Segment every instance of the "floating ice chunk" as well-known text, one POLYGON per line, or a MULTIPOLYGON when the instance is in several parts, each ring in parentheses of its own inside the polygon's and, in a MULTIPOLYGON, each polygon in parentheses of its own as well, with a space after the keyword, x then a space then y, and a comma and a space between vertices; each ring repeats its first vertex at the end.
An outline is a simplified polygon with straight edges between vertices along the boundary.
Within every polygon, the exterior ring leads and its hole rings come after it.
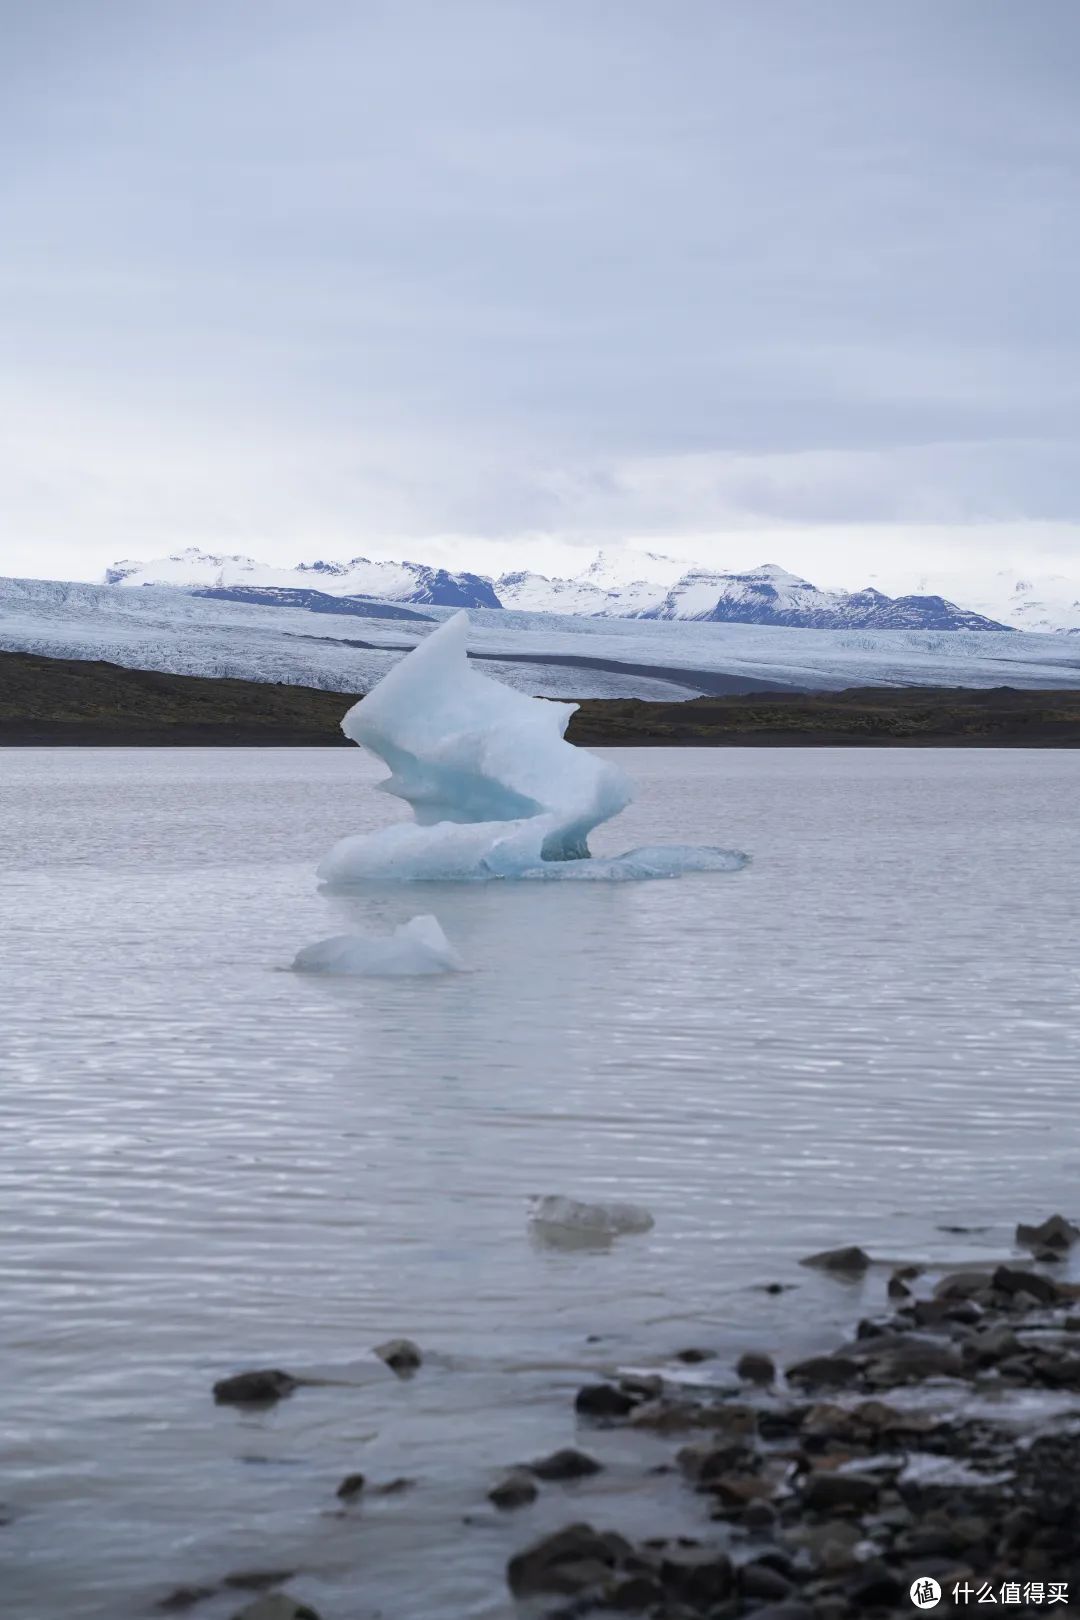
POLYGON ((294 971, 334 974, 347 974, 380 977, 389 976, 422 976, 461 971, 464 965, 433 915, 420 915, 395 928, 389 937, 373 938, 352 934, 335 936, 302 948, 292 964, 294 971))
POLYGON ((529 1202, 529 1220, 534 1225, 601 1237, 646 1232, 656 1224, 650 1212, 642 1206, 624 1202, 588 1203, 558 1195, 534 1195, 529 1202))
POLYGON ((496 878, 614 880, 673 877, 689 871, 735 870, 747 857, 719 849, 647 848, 607 860, 590 860, 587 839, 593 828, 620 812, 632 797, 629 782, 617 767, 565 742, 564 733, 576 706, 533 698, 475 672, 466 659, 467 614, 461 611, 438 627, 346 714, 341 726, 346 735, 384 760, 392 774, 379 788, 410 803, 416 820, 341 840, 319 864, 318 878, 334 888, 371 880, 480 880, 496 878))

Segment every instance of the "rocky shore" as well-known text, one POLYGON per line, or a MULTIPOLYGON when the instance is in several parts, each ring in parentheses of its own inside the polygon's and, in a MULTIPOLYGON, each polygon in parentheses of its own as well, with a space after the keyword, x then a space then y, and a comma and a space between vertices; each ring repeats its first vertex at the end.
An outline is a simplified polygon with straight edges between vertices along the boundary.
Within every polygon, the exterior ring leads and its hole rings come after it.
MULTIPOLYGON (((802 1263, 843 1279, 882 1268, 888 1309, 856 1323, 846 1343, 780 1368, 766 1350, 747 1353, 707 1384, 680 1383, 679 1365, 713 1360, 710 1350, 688 1347, 669 1368, 585 1384, 575 1397, 578 1444, 510 1470, 490 1485, 489 1502, 502 1513, 522 1516, 522 1542, 505 1571, 510 1592, 530 1618, 573 1620, 620 1613, 658 1620, 836 1620, 910 1613, 922 1606, 947 1614, 988 1603, 1023 1616, 1080 1600, 1080 1285, 1060 1278, 1080 1231, 1060 1215, 1016 1230, 1017 1257, 943 1272, 877 1261, 856 1246, 810 1256, 802 1263), (604 1524, 571 1519, 556 1533, 530 1540, 526 1512, 539 1495, 603 1471, 589 1444, 612 1426, 671 1444, 667 1462, 642 1461, 642 1489, 656 1473, 677 1475, 705 1504, 716 1533, 632 1541, 604 1524)), ((218 1383, 214 1397, 223 1403, 263 1404, 287 1397, 302 1382, 277 1369, 258 1369, 218 1383)), ((241 1620, 320 1620, 314 1610, 277 1589, 263 1593, 240 1611, 241 1620)), ((408 1340, 394 1340, 376 1350, 397 1377, 422 1376, 423 1354, 408 1340)), ((341 1481, 343 1501, 380 1487, 368 1487, 360 1474, 341 1481)), ((161 1604, 175 1613, 208 1594, 179 1592, 161 1604)))

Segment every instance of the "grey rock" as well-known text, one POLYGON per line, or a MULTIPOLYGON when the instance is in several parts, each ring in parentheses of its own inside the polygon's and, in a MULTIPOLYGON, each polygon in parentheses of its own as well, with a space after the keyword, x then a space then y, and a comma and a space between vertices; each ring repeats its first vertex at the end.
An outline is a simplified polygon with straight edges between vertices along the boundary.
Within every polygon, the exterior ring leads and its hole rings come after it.
POLYGON ((423 1358, 420 1349, 413 1341, 406 1338, 394 1338, 374 1347, 374 1353, 399 1376, 403 1377, 411 1375, 422 1365, 423 1358))
POLYGON ((870 1266, 871 1260, 868 1254, 858 1246, 848 1246, 816 1253, 803 1258, 799 1263, 804 1266, 852 1275, 860 1275, 870 1266))
POLYGON ((528 1464, 529 1472, 546 1481, 568 1481, 590 1476, 601 1471, 602 1465, 591 1457, 573 1448, 563 1448, 543 1458, 528 1464))
POLYGON ((685 1364, 698 1364, 715 1358, 716 1352, 707 1348, 695 1347, 688 1347, 675 1352, 675 1359, 685 1364))
POLYGON ((766 1601, 785 1599, 792 1591, 792 1583, 782 1574, 768 1565, 756 1561, 743 1565, 739 1573, 739 1586, 744 1597, 766 1601))
POLYGON ((1023 1347, 1010 1324, 1006 1322, 997 1322, 971 1336, 963 1346, 964 1357, 980 1366, 988 1366, 1022 1353, 1023 1347))
POLYGON ((859 1364, 847 1356, 835 1355, 813 1356, 786 1369, 786 1376, 789 1382, 821 1387, 840 1387, 850 1384, 858 1378, 860 1371, 859 1364))
POLYGON ((240 1373, 218 1381, 213 1386, 214 1400, 219 1404, 256 1405, 268 1405, 290 1394, 298 1385, 298 1380, 291 1375, 279 1369, 257 1369, 240 1373))
POLYGON ((960 1349, 946 1341, 912 1335, 885 1349, 870 1361, 867 1368, 868 1375, 873 1383, 885 1387, 937 1377, 960 1377, 965 1369, 960 1349))
POLYGON ((604 1607, 623 1612, 639 1612, 651 1608, 663 1600, 663 1588, 655 1575, 644 1572, 638 1572, 628 1575, 611 1586, 605 1592, 604 1607))
POLYGON ((1038 1225, 1018 1224, 1015 1235, 1017 1244, 1037 1250, 1049 1249, 1062 1250, 1070 1248, 1080 1237, 1080 1229, 1060 1214, 1054 1214, 1038 1225))
POLYGON ((748 1351, 741 1355, 736 1365, 736 1374, 743 1381, 761 1385, 771 1384, 776 1379, 776 1367, 771 1357, 760 1352, 748 1351))
POLYGON ((600 1419, 613 1419, 627 1416, 639 1402, 627 1391, 610 1384, 598 1384, 581 1387, 575 1399, 575 1409, 579 1414, 600 1419))
POLYGON ((599 1533, 591 1525, 579 1523, 546 1537, 512 1557, 507 1568, 507 1581, 514 1596, 523 1598, 539 1594, 575 1595, 607 1579, 632 1551, 630 1544, 613 1532, 599 1533))
POLYGON ((876 1503, 880 1487, 877 1481, 865 1474, 847 1474, 831 1471, 811 1472, 803 1481, 802 1503, 810 1511, 825 1513, 860 1512, 870 1510, 876 1503))
POLYGON ((751 1449, 744 1440, 731 1443, 715 1445, 700 1444, 684 1446, 678 1453, 676 1460, 685 1477, 703 1489, 709 1488, 713 1482, 741 1466, 745 1466, 748 1459, 752 1454, 751 1449))
POLYGON ((1025 1292, 1041 1304, 1053 1304, 1059 1297, 1058 1287, 1053 1281, 1035 1272, 1001 1265, 992 1273, 991 1282, 993 1288, 1011 1297, 1025 1292))
POLYGON ((733 1565, 729 1556, 722 1551, 703 1547, 689 1547, 671 1551, 665 1554, 660 1568, 660 1578, 666 1594, 673 1596, 682 1602, 702 1608, 706 1605, 721 1602, 731 1593, 734 1583, 733 1565))
POLYGON ((938 1281, 934 1289, 936 1299, 958 1300, 973 1299, 990 1289, 990 1274, 985 1270, 970 1270, 947 1274, 938 1281))
POLYGON ((530 1504, 536 1500, 539 1491, 535 1482, 524 1470, 515 1470, 498 1483, 488 1494, 488 1498, 500 1511, 510 1511, 530 1504))

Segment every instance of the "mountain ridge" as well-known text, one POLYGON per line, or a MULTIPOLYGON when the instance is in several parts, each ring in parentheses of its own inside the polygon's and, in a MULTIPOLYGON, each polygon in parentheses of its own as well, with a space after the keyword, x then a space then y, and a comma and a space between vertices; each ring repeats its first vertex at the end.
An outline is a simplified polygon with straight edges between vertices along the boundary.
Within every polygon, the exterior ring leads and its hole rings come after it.
MULTIPOLYGON (((491 577, 407 561, 376 561, 358 556, 345 562, 317 561, 282 569, 239 554, 221 555, 190 548, 147 563, 125 559, 105 569, 104 584, 115 586, 159 585, 201 590, 261 592, 264 605, 298 605, 300 592, 316 590, 321 597, 446 607, 470 607, 603 618, 679 619, 822 629, 909 629, 1007 631, 1020 627, 963 606, 927 588, 916 594, 892 597, 870 585, 858 591, 823 589, 771 562, 743 571, 710 569, 651 553, 601 551, 579 575, 564 580, 520 569, 491 577), (638 560, 664 578, 632 577, 638 560)), ((1043 622, 1030 628, 1053 628, 1043 622)))

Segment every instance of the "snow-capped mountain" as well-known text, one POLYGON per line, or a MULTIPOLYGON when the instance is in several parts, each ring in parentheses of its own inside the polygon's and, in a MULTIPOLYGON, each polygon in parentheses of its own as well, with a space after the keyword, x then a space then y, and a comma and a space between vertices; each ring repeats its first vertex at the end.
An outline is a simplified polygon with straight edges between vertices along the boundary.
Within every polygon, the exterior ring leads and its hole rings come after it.
MULTIPOLYGON (((935 630, 1080 629, 1080 589, 1061 579, 1041 595, 1042 583, 1022 582, 1012 594, 997 592, 1006 608, 958 606, 953 594, 924 582, 916 594, 891 597, 876 589, 826 590, 771 563, 743 572, 707 569, 653 553, 629 550, 600 552, 584 571, 571 578, 552 578, 525 570, 506 573, 494 581, 476 573, 456 572, 412 562, 373 561, 359 556, 343 563, 320 561, 288 568, 273 567, 244 556, 220 556, 192 548, 152 562, 119 561, 105 572, 106 585, 160 585, 284 593, 315 590, 326 596, 450 607, 460 606, 603 618, 682 619, 828 629, 918 629, 935 630)), ((265 596, 264 603, 290 606, 283 596, 265 596)))
POLYGON ((359 556, 345 563, 320 561, 301 563, 292 568, 276 568, 242 555, 215 555, 194 547, 147 563, 124 559, 105 570, 105 584, 131 586, 156 585, 229 587, 234 586, 315 589, 331 596, 357 596, 381 600, 454 607, 500 607, 489 578, 410 562, 373 561, 359 556))
POLYGON ((642 612, 639 617, 783 625, 792 628, 839 629, 922 629, 1002 631, 1007 625, 960 607, 938 595, 891 598, 874 588, 853 592, 823 590, 776 565, 768 564, 743 573, 719 573, 697 569, 680 579, 659 604, 642 612))
POLYGON ((939 573, 921 575, 915 582, 918 590, 958 596, 979 613, 998 619, 1013 628, 1044 633, 1064 632, 1080 634, 1080 577, 1070 578, 1061 574, 1021 575, 1011 571, 998 571, 984 579, 974 580, 969 576, 939 573))

